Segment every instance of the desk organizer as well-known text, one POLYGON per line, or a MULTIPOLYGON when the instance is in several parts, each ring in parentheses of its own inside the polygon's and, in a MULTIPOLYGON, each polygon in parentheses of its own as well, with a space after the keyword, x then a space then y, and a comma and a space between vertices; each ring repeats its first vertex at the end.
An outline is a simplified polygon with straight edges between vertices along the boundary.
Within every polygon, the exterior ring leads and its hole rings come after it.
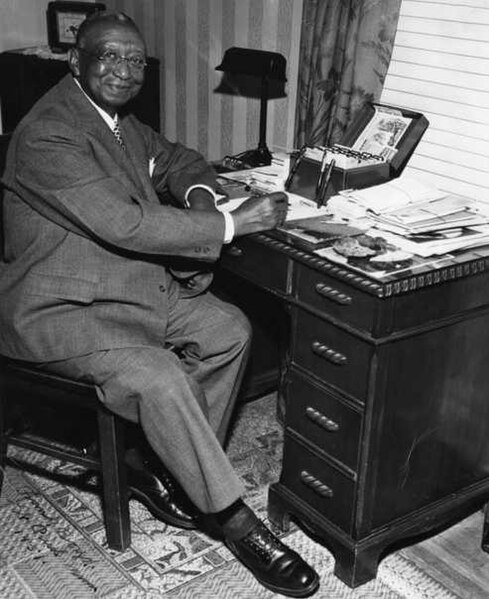
MULTIPOLYGON (((405 167, 428 126, 429 122, 423 114, 404 108, 381 104, 369 103, 358 113, 339 144, 326 149, 330 159, 334 158, 336 163, 333 169, 325 197, 333 196, 339 191, 353 188, 358 189, 382 183, 399 176, 405 167)), ((290 191, 311 199, 315 199, 317 182, 319 176, 323 149, 318 148, 306 152, 302 158, 289 185, 290 191)))

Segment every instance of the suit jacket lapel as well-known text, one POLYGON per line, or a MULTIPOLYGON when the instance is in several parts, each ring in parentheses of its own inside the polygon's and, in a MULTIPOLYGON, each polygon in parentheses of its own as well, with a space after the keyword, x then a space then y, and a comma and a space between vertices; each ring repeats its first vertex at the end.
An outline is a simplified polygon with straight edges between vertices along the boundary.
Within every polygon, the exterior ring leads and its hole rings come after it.
POLYGON ((73 105, 73 111, 81 127, 87 134, 97 138, 114 160, 114 176, 120 177, 120 169, 127 176, 127 180, 121 182, 129 185, 129 191, 136 191, 151 201, 157 201, 157 197, 151 185, 148 174, 143 171, 143 165, 148 169, 149 158, 146 157, 146 151, 141 136, 127 123, 127 119, 121 119, 120 125, 126 146, 125 152, 116 140, 112 131, 73 80, 71 75, 67 75, 67 88, 66 89, 70 100, 73 105))
POLYGON ((149 173, 149 157, 142 137, 135 128, 133 123, 128 117, 121 119, 120 125, 126 145, 126 151, 125 153, 138 177, 139 182, 146 196, 152 201, 159 202, 153 187, 149 173))

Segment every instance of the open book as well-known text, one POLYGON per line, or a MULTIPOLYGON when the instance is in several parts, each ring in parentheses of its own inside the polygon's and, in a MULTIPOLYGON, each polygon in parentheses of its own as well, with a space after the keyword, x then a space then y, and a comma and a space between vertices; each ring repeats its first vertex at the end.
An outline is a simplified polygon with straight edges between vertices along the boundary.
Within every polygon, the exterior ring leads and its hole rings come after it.
POLYGON ((423 203, 439 199, 444 197, 448 194, 439 190, 435 187, 415 178, 401 175, 399 178, 393 179, 381 184, 361 189, 357 189, 340 191, 339 194, 348 198, 367 210, 377 214, 381 214, 402 208, 411 207, 423 203))

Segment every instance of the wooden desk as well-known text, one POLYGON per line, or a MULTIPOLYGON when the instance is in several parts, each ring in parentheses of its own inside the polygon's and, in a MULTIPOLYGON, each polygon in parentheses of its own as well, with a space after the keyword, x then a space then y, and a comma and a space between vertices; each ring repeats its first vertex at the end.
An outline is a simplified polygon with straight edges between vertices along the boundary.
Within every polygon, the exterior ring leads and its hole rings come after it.
POLYGON ((354 588, 375 577, 381 554, 413 537, 446 526, 478 509, 489 497, 489 248, 484 248, 446 262, 442 268, 428 267, 422 272, 381 282, 296 248, 267 234, 237 239, 222 257, 222 267, 275 296, 289 312, 290 332, 283 356, 284 367, 279 390, 285 401, 285 436, 282 471, 279 482, 269 488, 269 518, 282 529, 287 529, 290 516, 296 517, 331 550, 336 559, 335 575, 354 588))

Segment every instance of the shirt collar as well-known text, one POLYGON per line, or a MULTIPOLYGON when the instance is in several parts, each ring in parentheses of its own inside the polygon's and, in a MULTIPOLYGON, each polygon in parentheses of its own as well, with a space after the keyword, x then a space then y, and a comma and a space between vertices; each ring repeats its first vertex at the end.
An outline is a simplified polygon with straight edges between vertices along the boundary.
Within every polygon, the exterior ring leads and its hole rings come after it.
POLYGON ((97 111, 112 131, 114 130, 115 126, 118 121, 117 113, 114 118, 96 104, 86 93, 83 89, 78 79, 74 78, 75 83, 76 83, 84 95, 97 111))

